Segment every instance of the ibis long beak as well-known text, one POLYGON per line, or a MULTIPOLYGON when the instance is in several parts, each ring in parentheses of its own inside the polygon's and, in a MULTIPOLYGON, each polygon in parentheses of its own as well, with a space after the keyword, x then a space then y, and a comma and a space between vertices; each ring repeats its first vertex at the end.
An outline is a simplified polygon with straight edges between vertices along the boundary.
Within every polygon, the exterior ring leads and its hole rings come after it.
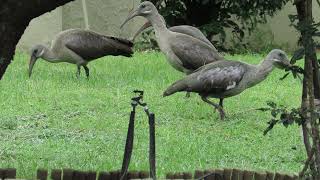
POLYGON ((281 60, 277 60, 277 65, 278 63, 277 67, 281 69, 289 68, 292 67, 292 64, 291 64, 289 59, 287 57, 286 59, 279 61, 281 60))
POLYGON ((30 59, 29 66, 29 78, 30 78, 32 74, 32 70, 34 66, 35 62, 36 64, 37 58, 37 57, 33 55, 32 54, 30 59))
POLYGON ((127 19, 124 21, 120 27, 121 30, 125 24, 132 19, 137 16, 138 16, 138 10, 133 10, 135 11, 131 11, 128 15, 127 19))
POLYGON ((151 22, 149 21, 147 21, 134 35, 132 41, 134 41, 138 35, 146 29, 152 26, 151 22))

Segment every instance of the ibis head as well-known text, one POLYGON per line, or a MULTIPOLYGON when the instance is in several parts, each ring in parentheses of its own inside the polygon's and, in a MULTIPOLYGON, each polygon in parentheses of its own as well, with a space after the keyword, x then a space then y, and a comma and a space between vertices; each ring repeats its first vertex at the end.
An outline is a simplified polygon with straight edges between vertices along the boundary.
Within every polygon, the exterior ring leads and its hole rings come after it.
POLYGON ((280 69, 282 69, 292 66, 290 63, 290 61, 287 56, 285 52, 279 49, 275 49, 271 51, 267 56, 266 60, 269 60, 273 62, 274 66, 280 69))
POLYGON ((141 16, 147 18, 152 15, 157 13, 158 12, 156 7, 152 3, 148 1, 144 1, 134 10, 130 12, 127 18, 121 26, 121 28, 129 21, 135 17, 137 16, 141 16))
POLYGON ((42 45, 38 45, 34 46, 31 50, 31 55, 29 63, 29 76, 30 78, 32 74, 32 70, 38 58, 41 58, 44 53, 45 49, 46 48, 42 45))

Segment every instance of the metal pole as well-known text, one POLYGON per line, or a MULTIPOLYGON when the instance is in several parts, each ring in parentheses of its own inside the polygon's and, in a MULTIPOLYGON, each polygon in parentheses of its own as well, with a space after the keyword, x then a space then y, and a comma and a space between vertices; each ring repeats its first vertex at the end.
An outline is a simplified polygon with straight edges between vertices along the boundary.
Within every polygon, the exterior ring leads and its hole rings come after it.
POLYGON ((87 8, 86 0, 82 0, 83 15, 84 19, 85 27, 85 29, 90 29, 88 17, 88 13, 87 8))
POLYGON ((134 125, 135 115, 135 111, 137 104, 137 103, 133 101, 132 104, 133 110, 131 111, 129 124, 128 127, 127 137, 126 142, 124 154, 123 159, 122 168, 121 173, 120 180, 122 180, 126 177, 125 176, 127 173, 131 158, 133 148, 134 134, 134 125))
POLYGON ((151 113, 149 116, 149 131, 150 135, 149 153, 149 158, 150 174, 152 179, 155 180, 156 180, 156 156, 155 151, 156 147, 155 142, 155 114, 151 113))

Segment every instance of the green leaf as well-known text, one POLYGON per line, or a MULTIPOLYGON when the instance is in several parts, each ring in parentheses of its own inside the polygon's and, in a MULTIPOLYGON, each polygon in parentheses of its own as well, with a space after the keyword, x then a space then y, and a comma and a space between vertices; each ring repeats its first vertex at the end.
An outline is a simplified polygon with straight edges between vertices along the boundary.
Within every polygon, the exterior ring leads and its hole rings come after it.
POLYGON ((305 49, 303 48, 299 48, 301 49, 296 50, 293 55, 293 57, 292 57, 290 62, 291 64, 295 64, 297 60, 299 60, 303 58, 305 54, 305 49))
POLYGON ((270 106, 272 108, 276 108, 277 106, 275 102, 269 101, 268 100, 267 105, 270 106))
POLYGON ((286 73, 282 78, 279 79, 281 80, 285 80, 283 79, 287 78, 290 73, 286 73))

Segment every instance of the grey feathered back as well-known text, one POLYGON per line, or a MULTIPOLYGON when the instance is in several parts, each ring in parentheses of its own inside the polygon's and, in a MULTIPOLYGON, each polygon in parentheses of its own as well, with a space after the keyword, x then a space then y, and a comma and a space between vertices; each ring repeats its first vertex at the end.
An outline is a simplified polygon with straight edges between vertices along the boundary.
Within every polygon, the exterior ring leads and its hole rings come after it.
POLYGON ((102 35, 92 31, 84 30, 79 30, 75 29, 75 30, 68 31, 68 38, 64 39, 67 48, 73 51, 84 59, 88 61, 92 60, 109 55, 113 55, 116 56, 120 55, 128 57, 131 57, 133 53, 133 42, 125 39, 113 37, 102 35))

